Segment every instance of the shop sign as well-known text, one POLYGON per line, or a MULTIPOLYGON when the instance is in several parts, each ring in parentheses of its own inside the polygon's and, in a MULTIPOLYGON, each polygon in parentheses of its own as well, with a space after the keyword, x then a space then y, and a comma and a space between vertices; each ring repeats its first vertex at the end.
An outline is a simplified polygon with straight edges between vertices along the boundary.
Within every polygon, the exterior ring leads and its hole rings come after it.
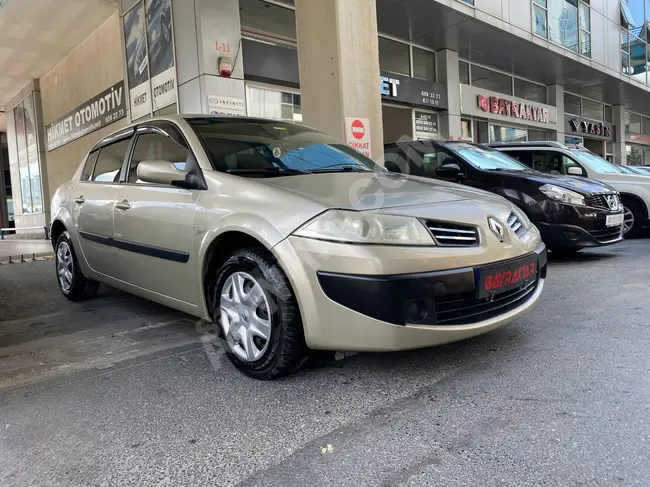
POLYGON ((438 134, 438 129, 437 116, 436 114, 414 110, 415 130, 416 136, 422 137, 424 138, 428 137, 432 137, 438 134))
POLYGON ((482 111, 514 118, 544 123, 549 123, 549 109, 529 103, 524 103, 513 100, 492 96, 488 98, 482 95, 477 95, 478 106, 482 111))
POLYGON ((120 82, 92 98, 67 114, 46 126, 47 150, 51 151, 125 117, 126 113, 126 107, 124 81, 120 82))
POLYGON ((565 133, 570 134, 577 134, 580 136, 586 136, 589 138, 596 138, 608 140, 614 140, 614 126, 611 124, 584 119, 570 115, 565 115, 565 133))
POLYGON ((371 157, 371 139, 369 119, 356 117, 345 117, 345 127, 346 143, 351 147, 368 157, 371 157))
POLYGON ((556 107, 498 93, 485 90, 477 87, 461 85, 461 112, 465 115, 473 115, 499 121, 519 123, 523 125, 552 130, 557 128, 557 111, 556 107))
POLYGON ((447 99, 445 85, 416 78, 389 73, 382 73, 380 79, 380 92, 383 99, 390 100, 416 106, 422 106, 440 109, 447 109, 447 99))
POLYGON ((217 95, 208 95, 208 110, 210 115, 246 116, 246 110, 245 99, 236 97, 217 95))

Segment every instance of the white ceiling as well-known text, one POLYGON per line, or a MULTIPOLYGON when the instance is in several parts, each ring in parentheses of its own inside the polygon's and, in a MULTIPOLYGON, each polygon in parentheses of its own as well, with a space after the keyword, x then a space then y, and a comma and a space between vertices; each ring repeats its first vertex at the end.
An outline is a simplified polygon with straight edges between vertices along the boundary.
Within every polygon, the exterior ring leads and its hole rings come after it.
MULTIPOLYGON (((40 78, 117 10, 117 0, 0 0, 0 109, 32 79, 40 78)), ((5 131, 4 113, 0 113, 0 131, 5 131)))

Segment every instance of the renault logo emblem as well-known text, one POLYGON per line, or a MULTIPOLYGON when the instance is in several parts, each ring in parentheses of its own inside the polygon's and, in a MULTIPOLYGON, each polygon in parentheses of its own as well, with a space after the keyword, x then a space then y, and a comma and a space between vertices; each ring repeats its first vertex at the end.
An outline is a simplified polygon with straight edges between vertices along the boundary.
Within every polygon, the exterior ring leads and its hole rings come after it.
POLYGON ((488 217, 488 225, 490 229, 495 235, 499 239, 500 243, 504 241, 505 229, 503 225, 499 221, 492 217, 488 217))

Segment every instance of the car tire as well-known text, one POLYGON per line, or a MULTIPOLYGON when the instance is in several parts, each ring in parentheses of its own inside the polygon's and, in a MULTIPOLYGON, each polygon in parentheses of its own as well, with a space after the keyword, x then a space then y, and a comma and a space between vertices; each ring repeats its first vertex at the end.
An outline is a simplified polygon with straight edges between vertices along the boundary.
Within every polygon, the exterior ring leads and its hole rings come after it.
POLYGON ((100 284, 84 276, 79 265, 75 250, 68 232, 64 231, 59 237, 56 244, 55 255, 55 264, 57 275, 57 282, 62 293, 66 298, 72 301, 82 301, 91 299, 95 297, 100 284))
POLYGON ((624 207, 625 229, 629 224, 629 218, 633 217, 632 227, 626 232, 624 229, 624 238, 633 238, 639 235, 642 231, 644 220, 644 213, 642 205, 635 200, 627 198, 623 198, 622 202, 624 207))
POLYGON ((227 356, 240 371, 256 379, 271 380, 294 373, 305 363, 308 354, 301 317, 295 296, 285 275, 273 257, 265 249, 245 248, 234 252, 221 267, 215 280, 213 319, 219 326, 227 356))

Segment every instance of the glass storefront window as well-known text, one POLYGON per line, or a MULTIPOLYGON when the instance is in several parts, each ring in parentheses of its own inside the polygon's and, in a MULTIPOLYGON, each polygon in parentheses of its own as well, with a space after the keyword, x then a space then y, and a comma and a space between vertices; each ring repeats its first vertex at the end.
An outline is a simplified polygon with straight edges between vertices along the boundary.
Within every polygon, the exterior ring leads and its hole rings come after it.
POLYGON ((602 121, 604 117, 604 109, 603 104, 583 98, 582 101, 582 115, 583 117, 595 120, 602 121))
POLYGON ((471 85, 504 94, 512 95, 512 77, 490 70, 478 66, 472 65, 471 70, 471 85))
POLYGON ((40 213, 43 211, 43 207, 41 191, 41 182, 39 164, 38 162, 29 165, 29 174, 31 191, 32 209, 33 213, 40 213))
POLYGON ((528 140, 531 141, 546 141, 548 137, 548 133, 544 131, 535 130, 529 129, 528 132, 528 140))
POLYGON ((464 140, 472 140, 472 124, 471 120, 466 119, 462 119, 461 122, 461 138, 464 140))
POLYGON ((291 40, 297 40, 295 10, 266 2, 262 0, 239 0, 241 29, 253 33, 257 33, 272 34, 273 36, 291 40))
POLYGON ((546 87, 516 78, 514 80, 514 96, 532 101, 534 101, 545 104, 547 99, 546 94, 546 87))
POLYGON ((519 128, 496 125, 491 124, 489 127, 490 142, 499 142, 522 141, 527 141, 527 130, 519 128))
POLYGON ((638 133, 642 133, 642 129, 641 125, 642 123, 642 119, 641 115, 625 111, 625 132, 638 133))
POLYGON ((21 197, 22 201, 22 213, 32 213, 33 209, 31 195, 30 181, 29 174, 29 167, 21 167, 20 170, 21 197))
POLYGON ((564 95, 564 107, 565 113, 581 116, 582 114, 581 105, 581 101, 580 97, 566 93, 564 95))
POLYGON ((413 77, 435 82, 435 53, 414 47, 412 48, 413 68, 413 77))
POLYGON ((410 46, 406 44, 381 37, 379 37, 379 56, 380 68, 381 70, 410 76, 410 46))
POLYGON ((470 83, 469 70, 469 64, 466 62, 460 61, 459 64, 459 73, 460 83, 469 85, 470 83))
POLYGON ((633 145, 626 145, 626 155, 627 155, 626 159, 627 165, 632 165, 637 166, 644 165, 644 152, 642 147, 633 145))
POLYGON ((604 109, 605 120, 604 121, 609 123, 613 123, 613 118, 612 107, 610 106, 605 106, 604 109))
POLYGON ((301 97, 298 93, 284 92, 277 90, 247 85, 247 116, 267 118, 292 122, 302 122, 301 101, 301 97))

